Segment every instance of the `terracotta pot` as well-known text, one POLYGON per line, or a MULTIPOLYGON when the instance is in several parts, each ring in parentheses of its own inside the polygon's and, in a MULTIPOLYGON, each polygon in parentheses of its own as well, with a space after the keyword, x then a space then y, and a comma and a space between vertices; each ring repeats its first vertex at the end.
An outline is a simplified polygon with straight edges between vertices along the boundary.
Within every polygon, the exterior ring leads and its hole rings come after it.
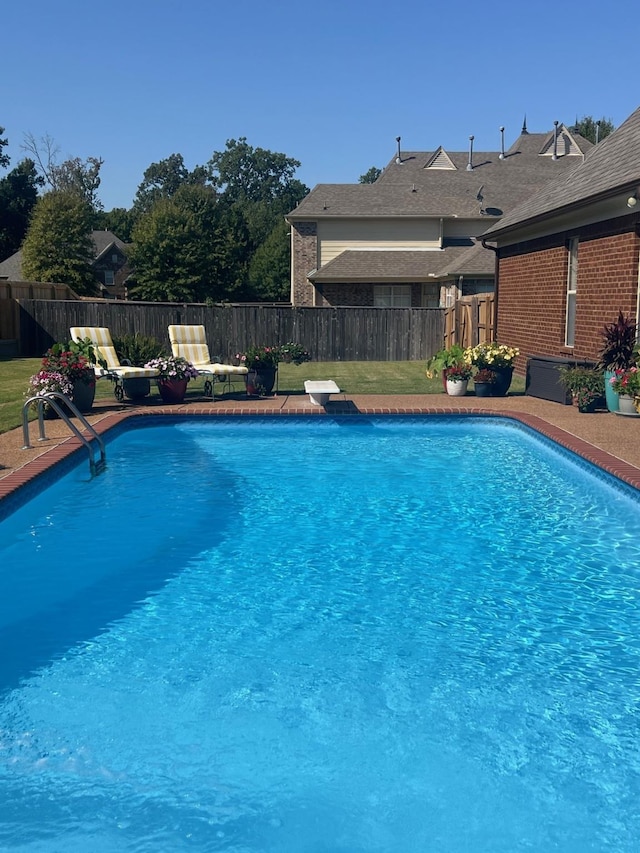
POLYGON ((157 382, 159 393, 164 403, 172 405, 183 402, 187 389, 188 379, 159 379, 157 382))

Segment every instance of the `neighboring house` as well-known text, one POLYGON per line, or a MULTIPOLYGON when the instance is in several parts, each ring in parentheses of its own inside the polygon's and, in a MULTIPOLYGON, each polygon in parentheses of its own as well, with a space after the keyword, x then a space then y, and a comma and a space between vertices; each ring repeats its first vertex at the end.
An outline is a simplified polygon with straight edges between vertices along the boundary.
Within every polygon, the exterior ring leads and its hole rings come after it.
MULTIPOLYGON (((127 245, 111 232, 106 230, 93 231, 91 235, 95 253, 92 262, 96 277, 96 294, 106 298, 127 299, 127 285, 131 272, 127 259, 127 245)), ((19 251, 0 263, 0 281, 4 280, 17 282, 26 280, 22 274, 22 253, 19 251)))
POLYGON ((528 134, 525 124, 519 137, 510 149, 486 153, 473 153, 473 136, 467 152, 447 152, 441 147, 431 152, 402 152, 398 138, 398 152, 374 184, 318 184, 286 218, 291 228, 291 302, 297 306, 383 306, 434 307, 451 304, 459 296, 494 290, 495 259, 474 237, 487 229, 487 224, 501 218, 545 184, 563 178, 593 146, 582 137, 557 124, 550 134, 528 134))
POLYGON ((616 321, 619 310, 637 319, 640 274, 640 116, 639 108, 616 130, 595 147, 582 164, 525 201, 482 235, 483 244, 493 244, 497 258, 497 340, 521 349, 520 371, 527 355, 539 355, 581 360, 596 360, 602 340, 600 334, 604 325, 616 321))

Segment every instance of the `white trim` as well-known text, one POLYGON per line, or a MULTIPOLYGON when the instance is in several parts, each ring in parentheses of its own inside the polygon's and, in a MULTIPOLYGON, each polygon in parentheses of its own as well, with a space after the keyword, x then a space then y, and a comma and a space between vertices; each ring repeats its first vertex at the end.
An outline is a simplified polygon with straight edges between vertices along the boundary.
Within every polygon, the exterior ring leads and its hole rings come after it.
POLYGON ((575 331, 577 287, 579 237, 573 237, 569 239, 567 269, 566 296, 565 331, 565 346, 572 348, 575 346, 575 331), (569 340, 569 335, 570 327, 572 332, 572 341, 569 340))

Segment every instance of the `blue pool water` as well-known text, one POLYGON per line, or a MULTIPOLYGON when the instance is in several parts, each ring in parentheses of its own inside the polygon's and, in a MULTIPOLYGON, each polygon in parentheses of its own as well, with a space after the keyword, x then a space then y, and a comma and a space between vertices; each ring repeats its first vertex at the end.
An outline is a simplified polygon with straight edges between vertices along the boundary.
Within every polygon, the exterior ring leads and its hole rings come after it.
POLYGON ((473 853, 637 851, 640 837, 640 505, 634 494, 513 425, 479 418, 324 418, 302 419, 218 419, 175 422, 126 431, 108 443, 108 471, 91 481, 84 457, 80 466, 0 523, 0 850, 78 853, 212 851, 231 853, 473 853))

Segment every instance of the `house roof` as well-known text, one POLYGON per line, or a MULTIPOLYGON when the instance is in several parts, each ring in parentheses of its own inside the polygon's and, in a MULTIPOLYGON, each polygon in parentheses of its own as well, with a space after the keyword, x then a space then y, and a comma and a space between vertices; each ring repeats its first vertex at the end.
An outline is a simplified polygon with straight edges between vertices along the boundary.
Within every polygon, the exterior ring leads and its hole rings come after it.
MULTIPOLYGON (((95 250, 95 254, 92 260, 94 262, 107 253, 110 248, 115 245, 126 255, 127 245, 111 232, 103 230, 101 231, 92 231, 91 235, 95 250)), ((22 252, 18 251, 5 260, 0 263, 0 278, 11 281, 24 281, 22 273, 22 252)))
POLYGON ((629 118, 592 150, 587 158, 557 181, 551 183, 530 197, 526 198, 500 221, 484 232, 483 237, 492 239, 527 222, 548 217, 566 209, 605 198, 640 185, 640 160, 637 155, 640 148, 640 107, 629 118))
POLYGON ((311 281, 319 283, 344 282, 400 281, 415 282, 438 280, 450 276, 468 275, 480 276, 494 274, 494 256, 479 244, 470 245, 452 246, 442 250, 345 250, 321 268, 308 276, 311 281))
POLYGON ((6 279, 10 281, 22 281, 21 264, 22 255, 20 251, 12 255, 8 258, 0 263, 0 279, 6 279))
POLYGON ((316 186, 286 218, 293 220, 354 217, 438 217, 477 218, 481 210, 484 215, 500 217, 549 181, 564 175, 582 161, 592 144, 576 134, 572 134, 562 125, 559 129, 557 140, 557 160, 552 157, 554 133, 538 134, 523 133, 501 159, 500 152, 475 152, 470 160, 474 169, 468 170, 469 152, 446 152, 441 148, 431 152, 403 152, 389 163, 374 184, 321 184, 316 186))
POLYGON ((92 231, 91 236, 96 250, 95 261, 105 254, 113 247, 118 248, 122 253, 126 255, 127 249, 127 245, 114 234, 106 229, 92 231))

